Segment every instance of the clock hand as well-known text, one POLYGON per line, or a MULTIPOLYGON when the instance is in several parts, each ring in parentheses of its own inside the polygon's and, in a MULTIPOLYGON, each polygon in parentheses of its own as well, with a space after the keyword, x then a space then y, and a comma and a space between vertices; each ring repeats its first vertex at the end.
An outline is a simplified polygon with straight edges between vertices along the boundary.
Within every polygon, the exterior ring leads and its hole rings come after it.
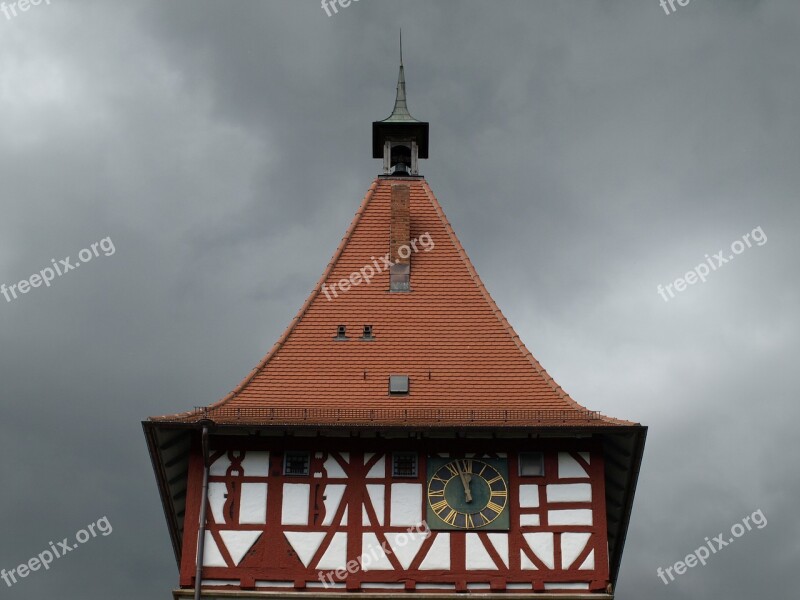
POLYGON ((456 467, 464 488, 465 494, 465 499, 467 503, 472 502, 472 498, 469 483, 471 480, 471 474, 469 475, 465 474, 459 462, 456 460, 456 467))

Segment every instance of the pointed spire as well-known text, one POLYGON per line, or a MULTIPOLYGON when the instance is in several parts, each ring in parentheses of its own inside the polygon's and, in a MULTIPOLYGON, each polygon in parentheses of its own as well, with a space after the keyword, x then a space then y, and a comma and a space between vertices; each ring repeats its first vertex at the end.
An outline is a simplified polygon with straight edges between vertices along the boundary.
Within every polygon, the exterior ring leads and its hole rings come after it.
POLYGON ((385 119, 373 122, 372 137, 373 158, 384 158, 384 174, 390 173, 392 168, 401 163, 410 168, 411 175, 418 175, 417 159, 428 159, 428 149, 429 123, 414 119, 409 112, 407 104, 404 68, 403 62, 402 31, 400 31, 400 61, 395 103, 391 115, 385 119))
POLYGON ((417 121, 410 114, 407 105, 405 83, 404 70, 402 52, 402 29, 400 32, 400 62, 398 79, 395 105, 392 114, 384 121, 417 121))

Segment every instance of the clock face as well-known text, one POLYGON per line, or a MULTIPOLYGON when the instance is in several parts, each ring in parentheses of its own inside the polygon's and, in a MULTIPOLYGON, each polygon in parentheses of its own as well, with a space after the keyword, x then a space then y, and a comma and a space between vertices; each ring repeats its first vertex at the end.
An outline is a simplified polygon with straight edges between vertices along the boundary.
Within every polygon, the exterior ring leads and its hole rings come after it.
POLYGON ((507 468, 506 461, 498 459, 481 459, 428 457, 427 520, 429 527, 434 530, 462 529, 509 530, 507 468))

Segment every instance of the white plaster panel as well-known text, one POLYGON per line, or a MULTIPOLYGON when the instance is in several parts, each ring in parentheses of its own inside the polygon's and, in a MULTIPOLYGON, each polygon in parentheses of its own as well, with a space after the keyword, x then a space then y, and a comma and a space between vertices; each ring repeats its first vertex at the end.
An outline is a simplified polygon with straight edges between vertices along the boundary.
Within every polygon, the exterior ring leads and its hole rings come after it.
POLYGON ((508 533, 488 533, 487 536, 492 545, 499 555, 506 567, 509 565, 509 554, 508 533))
POLYGON ((261 535, 262 531, 220 531, 220 535, 235 565, 238 565, 246 554, 252 547, 261 535))
POLYGON ((538 485, 525 484, 519 486, 519 501, 521 507, 539 507, 539 496, 538 485))
POLYGON ((379 526, 384 524, 385 502, 385 486, 381 484, 369 484, 366 486, 369 498, 369 499, 376 514, 379 526))
MULTIPOLYGON (((376 462, 367 474, 367 478, 386 478, 385 456, 381 456, 376 462)), ((365 463, 369 460, 365 456, 365 463)), ((372 454, 369 454, 370 458, 371 458, 372 454)))
POLYGON ((324 583, 318 581, 312 582, 307 582, 305 587, 309 588, 342 589, 346 588, 346 582, 340 582, 334 581, 332 584, 329 580, 324 583))
POLYGON ((580 565, 579 570, 595 570, 594 551, 593 549, 587 556, 583 563, 580 565))
POLYGON ((269 474, 269 451, 247 451, 244 458, 241 463, 244 471, 244 476, 255 477, 267 477, 269 474))
POLYGON ((506 589, 511 590, 527 590, 532 589, 532 585, 529 583, 506 583, 506 589))
POLYGON ((333 455, 328 455, 328 456, 324 463, 324 468, 326 472, 328 477, 335 478, 345 478, 346 474, 339 463, 333 455))
POLYGON ((294 581, 256 581, 255 586, 257 588, 273 587, 284 588, 294 588, 294 581))
MULTIPOLYGON (((450 569, 450 535, 445 533, 435 533, 435 538, 429 550, 420 566, 420 570, 429 570, 450 569)), ((419 583, 417 586, 419 590, 419 583)))
POLYGON ((527 556, 524 551, 520 550, 521 562, 521 569, 526 570, 539 570, 536 566, 527 556))
POLYGON ((470 590, 490 590, 491 588, 490 584, 486 583, 467 583, 467 589, 470 590))
POLYGON ((548 512, 548 523, 551 525, 592 525, 592 511, 589 509, 577 509, 573 510, 552 510, 548 512))
POLYGON ((243 483, 241 490, 241 501, 239 513, 239 523, 244 524, 265 524, 267 512, 267 489, 268 487, 266 483, 243 483))
POLYGON ((308 567, 314 555, 319 548, 326 534, 325 532, 284 532, 285 537, 296 553, 305 567, 308 567))
POLYGON ((413 531, 412 532, 390 533, 385 534, 389 546, 401 564, 404 569, 408 569, 419 551, 422 544, 427 537, 426 533, 413 531))
POLYGON ((571 567, 573 562, 577 559, 578 555, 583 551, 591 536, 591 533, 562 533, 561 538, 562 564, 562 569, 567 569, 571 567))
POLYGON ((558 455, 558 470, 559 478, 588 478, 589 476, 585 469, 567 452, 560 452, 558 455))
POLYGON ((361 589, 392 589, 401 590, 405 589, 405 583, 399 583, 395 582, 393 583, 385 582, 387 583, 375 582, 365 582, 361 584, 361 589))
POLYGON ((498 568, 485 548, 477 533, 466 533, 466 566, 467 570, 484 570, 491 569, 495 570, 498 568))
POLYGON ((523 533, 524 538, 535 555, 550 569, 554 569, 554 535, 550 532, 535 532, 531 533, 523 533))
POLYGON ((330 544, 315 568, 322 570, 333 570, 346 568, 347 556, 347 533, 343 532, 336 532, 333 537, 330 544))
POLYGON ((282 525, 308 525, 308 523, 310 484, 303 484, 284 484, 283 488, 282 509, 282 525))
POLYGON ((592 493, 591 484, 587 483, 577 483, 573 484, 555 484, 547 485, 546 492, 548 502, 591 502, 592 498, 592 493))
POLYGON ((520 514, 520 526, 536 526, 540 525, 540 515, 536 514, 520 514))
POLYGON ((544 583, 545 590, 589 590, 589 583, 577 583, 571 582, 567 583, 558 582, 556 583, 544 583))
POLYGON ((325 487, 324 494, 325 517, 322 523, 323 526, 327 526, 332 524, 334 518, 346 488, 346 485, 342 484, 330 484, 325 487))
POLYGON ((375 533, 368 532, 362 534, 362 544, 361 555, 359 559, 360 564, 363 571, 378 570, 393 570, 392 565, 388 558, 375 533))
POLYGON ((391 493, 391 513, 390 524, 393 526, 415 526, 422 522, 422 488, 421 484, 404 484, 392 484, 391 493))
POLYGON ((227 491, 226 484, 221 482, 210 482, 208 490, 208 500, 213 518, 215 523, 222 524, 226 522, 224 515, 224 505, 226 498, 227 491))
POLYGON ((203 565, 207 567, 226 567, 227 565, 210 531, 205 530, 205 537, 203 560, 203 565))
POLYGON ((227 452, 225 452, 216 460, 210 465, 209 472, 210 476, 225 476, 228 468, 230 465, 230 461, 228 457, 227 452))

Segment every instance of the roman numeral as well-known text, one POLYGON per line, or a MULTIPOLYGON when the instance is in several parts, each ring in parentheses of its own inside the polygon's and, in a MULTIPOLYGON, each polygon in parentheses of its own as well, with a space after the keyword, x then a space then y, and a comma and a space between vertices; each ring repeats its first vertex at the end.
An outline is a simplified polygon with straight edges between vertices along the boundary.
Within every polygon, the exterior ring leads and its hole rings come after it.
POLYGON ((493 490, 491 493, 492 498, 497 497, 506 498, 507 496, 507 490, 495 491, 493 490))
POLYGON ((428 494, 429 497, 444 497, 444 488, 437 490, 430 490, 428 494))
POLYGON ((463 470, 467 473, 472 473, 473 463, 472 459, 465 459, 462 461, 463 465, 463 470))
POLYGON ((450 513, 445 517, 441 519, 446 523, 451 526, 455 524, 456 517, 458 516, 458 512, 454 509, 451 509, 450 513))
POLYGON ((475 526, 473 518, 471 514, 467 514, 466 516, 467 520, 467 527, 472 528, 476 527, 475 526))
POLYGON ((495 478, 492 479, 487 481, 487 482, 490 486, 491 484, 496 482, 502 480, 502 476, 498 474, 495 478))
POLYGON ((432 477, 432 480, 435 480, 441 482, 442 484, 446 484, 447 482, 447 480, 443 479, 436 474, 432 477))
POLYGON ((432 509, 437 515, 445 509, 448 505, 448 501, 444 499, 430 505, 432 509))
POLYGON ((454 476, 458 474, 458 470, 451 464, 449 463, 444 467, 454 476))
POLYGON ((495 503, 496 502, 491 501, 487 504, 486 508, 495 512, 498 514, 502 512, 503 508, 503 506, 495 503))

